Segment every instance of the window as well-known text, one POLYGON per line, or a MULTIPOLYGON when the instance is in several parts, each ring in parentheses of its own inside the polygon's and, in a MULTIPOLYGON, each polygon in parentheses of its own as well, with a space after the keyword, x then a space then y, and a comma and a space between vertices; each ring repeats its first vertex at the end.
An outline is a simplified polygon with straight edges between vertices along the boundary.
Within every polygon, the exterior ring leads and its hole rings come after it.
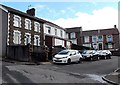
POLYGON ((31 35, 29 33, 25 33, 25 45, 30 44, 31 40, 31 35))
POLYGON ((61 29, 60 34, 62 38, 63 36, 63 31, 61 29))
POLYGON ((57 29, 55 29, 55 35, 57 35, 57 29))
POLYGON ((35 21, 34 26, 36 32, 40 32, 40 25, 37 21, 36 23, 35 21))
POLYGON ((40 46, 40 39, 39 35, 35 35, 34 38, 34 45, 39 46, 40 46))
POLYGON ((112 43, 108 43, 108 48, 110 48, 108 49, 113 48, 112 43))
POLYGON ((51 27, 47 27, 48 29, 48 34, 52 33, 51 32, 51 27))
POLYGON ((70 33, 70 38, 72 38, 70 39, 75 38, 75 33, 73 32, 74 33, 70 33))
POLYGON ((97 43, 97 36, 92 36, 92 42, 97 43))
POLYGON ((28 19, 26 19, 25 22, 25 29, 27 29, 31 30, 31 21, 28 19))
POLYGON ((21 27, 21 18, 19 16, 15 15, 14 16, 14 26, 17 27, 21 27))
POLYGON ((89 42, 89 36, 84 36, 84 41, 85 43, 89 42))
POLYGON ((112 35, 107 35, 107 42, 112 42, 112 35))
POLYGON ((14 38, 13 36, 14 41, 13 39, 14 44, 20 44, 21 42, 21 33, 18 31, 14 31, 14 38))
POLYGON ((75 39, 70 41, 74 44, 77 44, 77 40, 75 39))
POLYGON ((100 42, 104 41, 103 40, 102 36, 98 36, 98 41, 100 42))

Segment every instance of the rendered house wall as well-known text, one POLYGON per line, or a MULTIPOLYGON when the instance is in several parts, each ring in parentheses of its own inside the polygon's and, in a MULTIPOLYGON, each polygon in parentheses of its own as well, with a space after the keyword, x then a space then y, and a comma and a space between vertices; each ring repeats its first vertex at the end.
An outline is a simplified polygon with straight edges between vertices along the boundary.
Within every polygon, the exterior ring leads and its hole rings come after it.
POLYGON ((6 56, 6 51, 7 39, 7 35, 8 21, 8 17, 7 10, 5 10, 0 4, 0 56, 3 56, 1 57, 6 56))

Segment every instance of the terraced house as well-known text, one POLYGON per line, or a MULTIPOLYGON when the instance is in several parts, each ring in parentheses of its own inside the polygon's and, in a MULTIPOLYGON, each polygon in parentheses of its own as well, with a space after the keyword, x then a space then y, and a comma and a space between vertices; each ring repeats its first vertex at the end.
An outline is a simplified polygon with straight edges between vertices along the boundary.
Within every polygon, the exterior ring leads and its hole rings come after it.
MULTIPOLYGON (((16 59, 19 60, 24 60, 28 61, 29 59, 29 57, 24 58, 29 55, 27 51, 28 49, 24 46, 31 45, 35 47, 35 48, 32 47, 32 51, 34 49, 34 51, 37 50, 37 52, 41 52, 46 49, 44 47, 51 48, 54 46, 61 46, 65 48, 71 48, 71 44, 73 44, 83 47, 81 46, 89 47, 95 49, 104 49, 115 50, 119 49, 119 32, 115 24, 114 28, 105 29, 93 30, 86 31, 82 31, 82 27, 63 28, 53 23, 42 19, 35 16, 35 10, 34 8, 30 9, 27 10, 26 13, 20 11, 3 5, 0 5, 0 56, 6 56, 6 53, 7 55, 9 50, 11 54, 9 55, 15 56, 13 55, 19 56, 20 59, 16 59), (7 47, 9 47, 12 46, 16 48, 17 49, 7 49, 7 47), (20 51, 18 48, 19 48, 25 51, 20 51), (15 51, 16 52, 12 54, 13 51, 15 51), (20 54, 16 54, 17 51, 20 54), (21 46, 24 48, 22 48, 18 47, 21 46), (16 45, 17 47, 15 47, 16 45), (21 55, 22 54, 24 55, 21 55)), ((39 55, 39 56, 43 57, 43 55, 39 55)), ((16 57, 11 57, 14 58, 16 57)))
POLYGON ((0 18, 1 23, 0 24, 1 34, 0 38, 1 40, 0 42, 2 43, 1 48, 1 56, 5 56, 6 54, 7 46, 25 46, 29 44, 33 46, 46 47, 44 46, 50 47, 54 46, 61 45, 64 47, 66 47, 70 48, 70 42, 66 37, 66 30, 61 27, 51 22, 35 17, 35 10, 34 8, 30 9, 27 10, 26 13, 20 11, 3 5, 0 5, 0 14, 1 14, 0 18))

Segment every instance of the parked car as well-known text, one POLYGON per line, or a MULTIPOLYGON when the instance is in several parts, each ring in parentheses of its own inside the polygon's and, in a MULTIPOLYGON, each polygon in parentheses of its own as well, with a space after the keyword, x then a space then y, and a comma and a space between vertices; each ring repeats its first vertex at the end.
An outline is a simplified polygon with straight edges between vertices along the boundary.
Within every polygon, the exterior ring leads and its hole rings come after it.
POLYGON ((84 60, 89 60, 87 59, 92 60, 93 52, 92 50, 84 50, 82 54, 84 60))
POLYGON ((100 59, 111 59, 111 57, 112 53, 108 50, 100 50, 98 51, 100 59))
POLYGON ((93 50, 92 53, 93 51, 92 60, 99 60, 100 59, 99 56, 99 51, 97 50, 93 50))
POLYGON ((64 50, 62 51, 61 51, 53 57, 53 63, 65 63, 70 64, 72 62, 76 62, 80 63, 82 61, 82 57, 83 58, 78 50, 64 50))

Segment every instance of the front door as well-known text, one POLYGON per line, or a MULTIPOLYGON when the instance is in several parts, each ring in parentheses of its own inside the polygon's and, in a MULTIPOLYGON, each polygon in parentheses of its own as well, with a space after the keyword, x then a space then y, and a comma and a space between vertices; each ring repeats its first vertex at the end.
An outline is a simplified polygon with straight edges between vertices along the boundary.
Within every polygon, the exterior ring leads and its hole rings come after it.
POLYGON ((102 43, 99 43, 99 50, 102 50, 102 43))

